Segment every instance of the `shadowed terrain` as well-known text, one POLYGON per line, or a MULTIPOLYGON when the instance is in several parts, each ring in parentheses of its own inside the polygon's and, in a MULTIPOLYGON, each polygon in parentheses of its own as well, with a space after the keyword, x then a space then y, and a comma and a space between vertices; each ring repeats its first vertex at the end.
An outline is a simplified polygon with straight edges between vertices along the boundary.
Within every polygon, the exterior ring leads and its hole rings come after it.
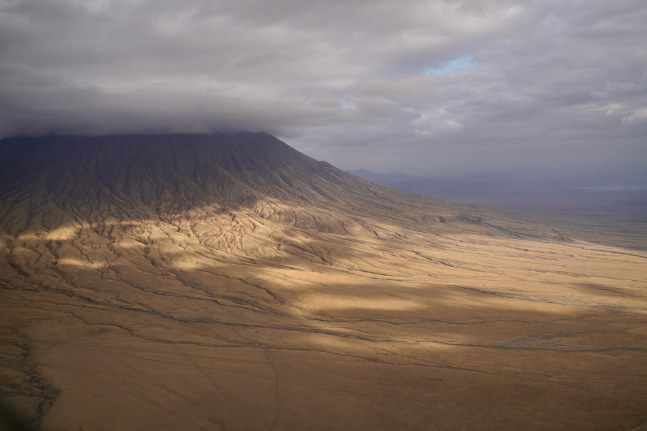
POLYGON ((645 232, 632 235, 630 247, 583 227, 553 226, 492 211, 410 195, 368 182, 312 159, 267 134, 236 133, 205 135, 15 138, 0 140, 0 403, 23 427, 47 430, 195 429, 214 430, 501 430, 639 430, 647 424, 647 260, 645 232))

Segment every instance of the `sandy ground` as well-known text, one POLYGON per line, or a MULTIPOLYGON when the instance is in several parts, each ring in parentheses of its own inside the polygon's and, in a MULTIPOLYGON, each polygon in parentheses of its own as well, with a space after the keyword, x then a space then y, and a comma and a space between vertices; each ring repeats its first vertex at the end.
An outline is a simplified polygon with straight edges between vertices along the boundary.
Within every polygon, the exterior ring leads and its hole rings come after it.
POLYGON ((44 430, 621 430, 642 429, 647 422, 647 252, 606 245, 603 241, 498 235, 466 229, 418 229, 385 220, 356 219, 356 230, 323 232, 317 221, 328 224, 335 214, 302 225, 276 202, 265 206, 214 213, 195 210, 176 217, 141 219, 47 220, 47 210, 22 230, 5 229, 0 242, 1 402, 44 430))
POLYGON ((369 183, 302 154, 267 134, 235 134, 20 138, 5 140, 0 148, 0 407, 33 429, 62 430, 578 430, 639 431, 647 426, 647 234, 644 223, 608 228, 592 222, 534 220, 410 195, 369 183))

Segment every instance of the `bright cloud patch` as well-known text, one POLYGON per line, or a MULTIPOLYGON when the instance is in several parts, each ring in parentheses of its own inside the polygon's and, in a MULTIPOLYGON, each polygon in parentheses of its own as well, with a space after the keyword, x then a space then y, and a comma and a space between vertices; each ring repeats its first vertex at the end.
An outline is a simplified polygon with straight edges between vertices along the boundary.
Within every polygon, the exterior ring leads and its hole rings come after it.
POLYGON ((633 125, 647 123, 647 107, 641 108, 623 117, 622 122, 626 125, 633 125))
POLYGON ((443 133, 459 131, 463 127, 462 124, 452 117, 451 113, 446 110, 441 108, 431 112, 424 113, 412 122, 412 125, 416 134, 421 137, 427 137, 443 133))

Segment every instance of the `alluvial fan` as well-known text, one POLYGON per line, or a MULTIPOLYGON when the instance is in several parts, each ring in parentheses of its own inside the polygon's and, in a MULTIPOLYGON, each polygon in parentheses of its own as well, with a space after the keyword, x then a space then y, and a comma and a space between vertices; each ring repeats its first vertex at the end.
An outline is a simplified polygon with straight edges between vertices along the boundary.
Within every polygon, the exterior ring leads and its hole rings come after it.
POLYGON ((647 422, 647 251, 607 245, 603 237, 583 241, 576 230, 556 229, 517 216, 410 195, 368 182, 304 155, 268 134, 258 133, 227 133, 203 135, 134 135, 91 137, 4 138, 0 142, 0 407, 9 425, 45 430, 98 429, 322 430, 327 429, 474 429, 636 429, 647 422))

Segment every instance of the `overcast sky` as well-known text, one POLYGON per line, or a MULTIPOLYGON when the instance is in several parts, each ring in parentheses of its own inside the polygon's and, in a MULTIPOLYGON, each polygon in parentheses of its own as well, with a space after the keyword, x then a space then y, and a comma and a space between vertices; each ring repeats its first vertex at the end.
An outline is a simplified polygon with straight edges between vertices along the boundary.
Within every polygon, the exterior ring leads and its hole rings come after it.
POLYGON ((361 168, 434 176, 474 174, 529 175, 544 178, 588 176, 604 178, 647 177, 647 104, 647 2, 643 0, 475 0, 471 1, 365 0, 0 0, 0 137, 18 134, 147 132, 233 130, 268 131, 310 155, 348 169, 361 168))

